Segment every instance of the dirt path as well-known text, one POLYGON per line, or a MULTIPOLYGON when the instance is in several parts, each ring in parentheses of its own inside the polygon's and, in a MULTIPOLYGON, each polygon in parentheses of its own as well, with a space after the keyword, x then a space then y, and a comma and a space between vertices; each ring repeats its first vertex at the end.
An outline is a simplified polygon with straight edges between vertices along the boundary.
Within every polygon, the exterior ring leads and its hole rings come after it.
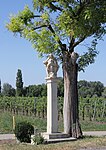
POLYGON ((10 139, 7 140, 7 139, 3 140, 0 140, 0 145, 5 144, 9 144, 7 143, 11 144, 15 144, 16 142, 16 140, 10 139))
POLYGON ((88 132, 83 132, 84 135, 91 136, 98 136, 98 137, 102 136, 106 136, 106 131, 86 131, 88 132))

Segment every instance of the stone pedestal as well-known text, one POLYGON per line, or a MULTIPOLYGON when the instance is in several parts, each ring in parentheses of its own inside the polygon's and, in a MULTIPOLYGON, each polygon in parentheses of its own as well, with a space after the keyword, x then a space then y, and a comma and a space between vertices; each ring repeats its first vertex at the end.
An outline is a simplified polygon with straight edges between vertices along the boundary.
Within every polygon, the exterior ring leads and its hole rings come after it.
POLYGON ((58 132, 58 116, 57 101, 57 84, 58 78, 46 78, 47 84, 47 133, 49 134, 58 132))

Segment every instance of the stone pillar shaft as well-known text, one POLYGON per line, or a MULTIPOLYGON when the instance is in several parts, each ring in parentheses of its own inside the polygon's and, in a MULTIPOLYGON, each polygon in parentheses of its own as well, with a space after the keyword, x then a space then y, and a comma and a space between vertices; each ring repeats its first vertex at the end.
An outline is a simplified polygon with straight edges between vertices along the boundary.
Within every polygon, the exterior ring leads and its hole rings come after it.
POLYGON ((57 80, 59 79, 55 78, 48 78, 46 79, 47 83, 47 133, 54 133, 58 132, 58 116, 57 101, 57 80))

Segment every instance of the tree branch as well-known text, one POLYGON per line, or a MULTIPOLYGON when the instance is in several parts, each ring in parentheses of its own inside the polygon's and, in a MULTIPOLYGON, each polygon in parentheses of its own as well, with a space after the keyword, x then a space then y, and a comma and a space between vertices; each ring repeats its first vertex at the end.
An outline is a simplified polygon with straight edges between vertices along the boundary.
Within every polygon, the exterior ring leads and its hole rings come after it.
POLYGON ((83 10, 85 6, 85 2, 81 3, 80 2, 80 6, 76 13, 76 16, 79 16, 83 10))
POLYGON ((73 47, 74 49, 73 44, 75 43, 75 39, 72 35, 70 42, 69 49, 70 52, 73 52, 73 47))
MULTIPOLYGON (((54 37, 56 36, 55 32, 52 27, 51 25, 43 25, 39 26, 32 29, 35 30, 45 27, 46 27, 52 32, 54 37)), ((60 40, 56 41, 59 43, 61 50, 63 47, 62 42, 60 40)))
POLYGON ((41 17, 41 15, 34 15, 33 18, 41 17))
POLYGON ((51 25, 48 25, 48 29, 55 35, 55 31, 53 29, 51 25))
POLYGON ((62 11, 63 9, 57 6, 55 6, 51 1, 49 4, 50 8, 54 10, 55 12, 57 10, 62 11))
POLYGON ((86 6, 89 4, 90 4, 90 0, 84 0, 83 2, 80 0, 80 6, 76 13, 76 16, 79 16, 85 7, 86 6))
POLYGON ((87 37, 85 36, 83 36, 83 37, 78 40, 78 41, 74 43, 72 47, 74 48, 75 47, 83 41, 85 41, 83 40, 87 37))
POLYGON ((82 0, 80 0, 80 7, 82 4, 82 0))
POLYGON ((31 29, 35 30, 45 27, 47 27, 47 25, 43 25, 39 26, 31 29))
MULTIPOLYGON (((50 24, 48 27, 48 29, 53 33, 54 37, 56 36, 55 32, 50 24)), ((63 45, 61 41, 60 40, 56 41, 59 43, 61 50, 63 47, 63 45)))
POLYGON ((73 53, 71 52, 73 52, 75 47, 80 43, 83 41, 85 41, 83 40, 87 37, 85 36, 81 37, 77 42, 75 42, 75 38, 73 37, 71 38, 69 48, 69 52, 73 53))

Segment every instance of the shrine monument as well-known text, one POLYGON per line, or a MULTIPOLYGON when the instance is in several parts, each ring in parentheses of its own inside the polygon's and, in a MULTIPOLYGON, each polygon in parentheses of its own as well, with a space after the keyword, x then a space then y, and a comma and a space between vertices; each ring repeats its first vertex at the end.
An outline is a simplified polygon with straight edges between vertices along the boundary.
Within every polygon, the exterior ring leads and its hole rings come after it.
POLYGON ((57 101, 57 83, 58 79, 57 76, 57 72, 59 68, 57 61, 52 54, 50 54, 46 61, 44 63, 46 67, 47 77, 46 76, 47 88, 47 133, 49 134, 53 133, 57 133, 58 131, 58 116, 57 101))
POLYGON ((46 65, 46 69, 47 77, 46 75, 47 89, 47 132, 43 133, 42 134, 42 135, 46 141, 50 142, 67 141, 71 140, 75 140, 75 138, 70 138, 70 136, 69 135, 64 133, 58 132, 58 116, 57 99, 57 83, 59 79, 59 77, 57 77, 57 72, 59 68, 56 58, 55 58, 51 53, 45 62, 44 60, 45 67, 46 65))

